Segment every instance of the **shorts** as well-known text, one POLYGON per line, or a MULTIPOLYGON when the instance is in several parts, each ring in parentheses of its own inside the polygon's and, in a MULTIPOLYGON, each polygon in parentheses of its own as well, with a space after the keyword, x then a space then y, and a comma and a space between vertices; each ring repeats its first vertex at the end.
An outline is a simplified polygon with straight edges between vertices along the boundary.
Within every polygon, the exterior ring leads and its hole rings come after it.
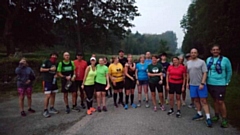
POLYGON ((159 93, 163 93, 163 89, 162 85, 161 85, 158 83, 149 83, 149 87, 151 92, 155 92, 156 91, 156 87, 158 92, 159 93))
POLYGON ((65 88, 67 81, 66 79, 62 79, 61 82, 62 86, 61 89, 62 87, 61 92, 65 93, 72 92, 77 92, 77 90, 75 82, 72 82, 71 86, 68 88, 68 90, 65 88))
POLYGON ((123 89, 124 87, 124 82, 122 81, 120 82, 116 82, 116 86, 113 85, 113 89, 116 90, 123 89))
POLYGON ((95 88, 96 92, 105 92, 106 90, 105 91, 106 85, 107 84, 102 84, 95 82, 95 88))
POLYGON ((58 91, 57 81, 54 85, 52 82, 43 81, 42 84, 43 82, 44 94, 46 94, 57 93, 58 91))
POLYGON ((129 79, 125 79, 125 90, 135 89, 136 83, 135 79, 134 81, 133 81, 129 79))
POLYGON ((139 85, 148 85, 149 84, 148 80, 137 80, 139 81, 139 85))
POLYGON ((28 87, 26 88, 19 88, 17 89, 18 91, 19 96, 23 96, 23 98, 26 94, 28 97, 32 95, 32 87, 28 87))
POLYGON ((166 77, 163 77, 163 80, 162 85, 165 86, 166 86, 166 77))
POLYGON ((194 86, 190 85, 190 94, 191 98, 207 98, 208 96, 208 92, 207 87, 205 84, 204 87, 202 90, 199 90, 199 86, 194 86))
POLYGON ((78 89, 75 91, 78 91, 79 88, 80 92, 83 92, 83 90, 81 86, 82 86, 83 81, 81 80, 75 80, 76 89, 78 89))
POLYGON ((169 83, 169 94, 174 94, 175 93, 180 95, 182 92, 182 84, 179 84, 169 83))
POLYGON ((222 100, 224 100, 226 93, 226 86, 221 86, 207 85, 208 90, 213 99, 222 100))

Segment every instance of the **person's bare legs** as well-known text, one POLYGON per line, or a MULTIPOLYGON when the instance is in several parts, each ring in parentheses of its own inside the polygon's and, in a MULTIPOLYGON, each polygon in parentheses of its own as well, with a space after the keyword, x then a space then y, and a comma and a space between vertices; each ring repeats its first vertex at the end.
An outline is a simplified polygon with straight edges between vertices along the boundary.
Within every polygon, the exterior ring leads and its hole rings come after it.
POLYGON ((44 110, 48 109, 49 101, 51 97, 51 94, 45 94, 44 103, 44 110))
POLYGON ((20 95, 19 98, 19 103, 21 113, 23 110, 24 112, 24 96, 20 95))
POLYGON ((76 100, 77 92, 72 92, 72 104, 75 108, 76 104, 76 100))
POLYGON ((142 85, 138 85, 137 88, 138 86, 138 98, 139 104, 141 104, 142 96, 142 85))
POLYGON ((68 93, 66 93, 68 92, 64 93, 64 102, 66 106, 69 106, 68 101, 68 93))
POLYGON ((181 95, 180 94, 176 94, 177 106, 177 110, 180 110, 181 108, 181 95))
POLYGON ((32 100, 32 95, 28 94, 30 95, 27 95, 28 103, 28 108, 30 109, 31 108, 32 100))
POLYGON ((105 106, 106 108, 106 92, 101 92, 102 102, 102 106, 105 106))
POLYGON ((148 85, 146 84, 144 85, 143 86, 146 99, 146 101, 149 101, 148 89, 148 85))
POLYGON ((151 92, 152 102, 154 106, 155 108, 156 106, 156 93, 155 92, 151 92))
POLYGON ((201 103, 201 104, 205 112, 207 120, 208 119, 210 119, 210 111, 209 106, 207 100, 207 98, 202 98, 200 99, 201 103))
POLYGON ((50 107, 54 107, 55 103, 55 101, 56 93, 51 93, 50 100, 50 107))
POLYGON ((169 103, 171 108, 173 109, 174 107, 174 94, 169 94, 169 103))
POLYGON ((99 108, 101 105, 101 92, 96 92, 97 96, 97 102, 99 108))

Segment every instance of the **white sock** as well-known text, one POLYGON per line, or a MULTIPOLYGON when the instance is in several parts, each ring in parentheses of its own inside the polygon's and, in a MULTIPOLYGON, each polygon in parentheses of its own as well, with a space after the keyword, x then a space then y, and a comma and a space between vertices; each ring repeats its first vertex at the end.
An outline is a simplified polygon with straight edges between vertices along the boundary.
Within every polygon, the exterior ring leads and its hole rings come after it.
POLYGON ((202 112, 201 111, 197 111, 197 113, 201 116, 202 116, 202 112))
POLYGON ((210 114, 206 114, 206 119, 210 119, 210 114))

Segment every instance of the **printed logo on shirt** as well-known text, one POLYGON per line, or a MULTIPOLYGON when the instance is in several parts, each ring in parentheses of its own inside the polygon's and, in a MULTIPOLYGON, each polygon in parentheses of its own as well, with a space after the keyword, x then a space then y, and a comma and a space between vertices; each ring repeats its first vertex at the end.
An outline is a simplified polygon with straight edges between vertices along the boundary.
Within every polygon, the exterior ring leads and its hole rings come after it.
POLYGON ((116 71, 119 72, 121 71, 121 68, 116 68, 116 71))
POLYGON ((153 73, 158 73, 159 71, 160 70, 156 67, 152 68, 152 70, 153 73))
POLYGON ((62 68, 64 68, 64 71, 72 71, 73 70, 72 66, 67 66, 62 68))

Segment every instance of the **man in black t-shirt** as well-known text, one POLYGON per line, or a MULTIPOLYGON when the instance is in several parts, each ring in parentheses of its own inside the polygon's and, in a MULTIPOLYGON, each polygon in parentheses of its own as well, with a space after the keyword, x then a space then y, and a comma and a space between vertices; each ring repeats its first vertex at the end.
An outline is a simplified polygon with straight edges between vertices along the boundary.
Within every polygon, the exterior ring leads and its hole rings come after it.
POLYGON ((119 50, 119 56, 118 57, 119 61, 122 65, 124 67, 127 62, 128 61, 126 57, 124 57, 124 51, 123 50, 119 50))
POLYGON ((52 113, 55 114, 59 113, 54 107, 55 98, 57 91, 58 93, 58 88, 56 80, 57 76, 56 72, 57 68, 57 60, 58 54, 56 53, 51 53, 49 59, 44 61, 40 69, 40 72, 42 72, 43 80, 43 85, 45 97, 44 102, 44 109, 43 116, 46 117, 46 118, 52 116, 48 113, 52 113), (48 106, 50 100, 50 109, 48 112, 48 106))

